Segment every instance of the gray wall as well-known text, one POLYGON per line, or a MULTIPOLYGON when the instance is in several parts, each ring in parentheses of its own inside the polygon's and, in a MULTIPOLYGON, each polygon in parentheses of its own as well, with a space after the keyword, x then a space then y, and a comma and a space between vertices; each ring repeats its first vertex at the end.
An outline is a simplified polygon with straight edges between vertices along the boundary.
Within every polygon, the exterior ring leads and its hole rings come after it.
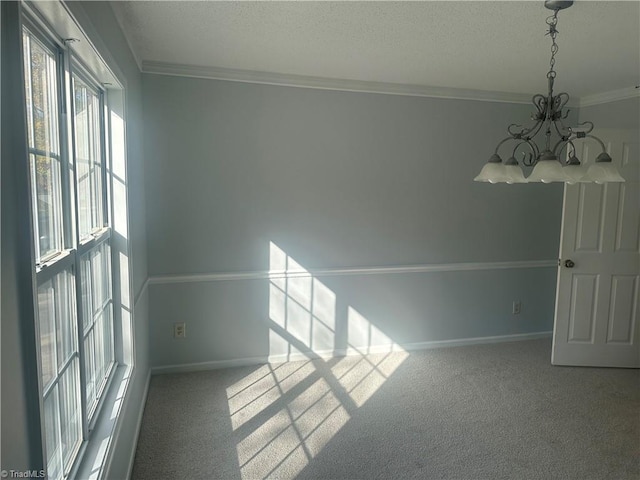
MULTIPOLYGON (((29 200, 21 201, 14 188, 17 182, 27 181, 21 165, 26 166, 23 142, 18 141, 24 134, 12 135, 14 125, 20 125, 19 115, 23 108, 19 102, 11 104, 4 99, 21 99, 14 93, 22 86, 21 79, 8 74, 22 71, 15 46, 19 45, 15 38, 10 42, 3 41, 9 25, 17 27, 16 15, 6 16, 7 3, 15 7, 14 2, 1 2, 3 9, 2 76, 2 356, 2 467, 16 470, 41 469, 40 439, 38 433, 39 419, 29 410, 28 399, 37 401, 37 380, 31 364, 35 361, 33 332, 24 332, 25 325, 33 325, 30 285, 31 266, 25 262, 25 245, 30 245, 28 218, 20 213, 29 200), (7 68, 5 63, 12 57, 18 61, 7 68), (5 78, 12 78, 12 83, 5 82, 5 78)), ((68 2, 68 7, 105 59, 123 73, 126 84, 127 150, 130 209, 131 274, 134 294, 138 294, 147 278, 142 126, 141 76, 108 3, 104 2, 68 2)), ((142 294, 133 309, 134 316, 135 368, 121 415, 119 431, 112 457, 108 478, 125 479, 135 444, 138 416, 141 411, 149 371, 148 332, 148 295, 142 294)))
MULTIPOLYGON (((479 184, 472 181, 511 122, 527 122, 532 106, 319 90, 143 74, 146 158, 147 225, 150 275, 269 271, 270 241, 307 269, 358 267, 368 274, 371 267, 470 262, 509 262, 555 259, 558 251, 562 195, 562 186, 537 184, 515 186, 479 184)), ((334 312, 336 331, 344 331, 350 305, 397 343, 412 343, 552 330, 556 268, 524 269, 459 272, 332 276, 318 278, 336 297, 334 312), (523 300, 523 314, 511 317, 511 301, 523 300)), ((265 279, 150 285, 151 350, 153 366, 266 356, 270 353, 270 285, 265 279), (172 340, 172 323, 186 321, 187 339, 172 340)), ((336 339, 336 349, 347 339, 336 339)))
POLYGON ((598 135, 598 128, 615 129, 633 129, 638 130, 640 127, 640 97, 637 97, 628 99, 580 108, 579 116, 580 122, 591 121, 595 124, 594 134, 598 135))

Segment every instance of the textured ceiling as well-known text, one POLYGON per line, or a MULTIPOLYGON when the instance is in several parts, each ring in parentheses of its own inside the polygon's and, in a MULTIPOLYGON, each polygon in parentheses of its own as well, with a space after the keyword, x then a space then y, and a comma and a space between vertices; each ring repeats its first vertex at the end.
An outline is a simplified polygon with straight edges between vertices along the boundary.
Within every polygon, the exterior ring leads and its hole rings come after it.
MULTIPOLYGON (((229 2, 138 1, 111 3, 138 60, 177 64, 352 80, 531 94, 545 90, 550 46, 544 19, 552 12, 544 8, 542 1, 338 2, 293 1, 287 2, 229 2)), ((640 84, 640 2, 577 1, 571 8, 560 12, 558 26, 557 89, 567 90, 575 98, 631 87, 640 84)))

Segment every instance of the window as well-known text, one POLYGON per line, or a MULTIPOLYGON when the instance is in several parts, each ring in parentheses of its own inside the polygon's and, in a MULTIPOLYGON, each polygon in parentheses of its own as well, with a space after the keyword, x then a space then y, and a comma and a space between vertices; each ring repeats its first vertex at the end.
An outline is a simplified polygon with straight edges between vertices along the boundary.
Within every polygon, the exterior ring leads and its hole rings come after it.
POLYGON ((112 293, 113 279, 111 264, 111 234, 107 187, 108 160, 104 145, 108 134, 105 116, 105 93, 101 86, 62 43, 46 36, 28 22, 23 28, 23 51, 29 158, 31 185, 31 202, 37 286, 37 323, 44 440, 48 479, 63 479, 69 476, 75 465, 83 443, 89 439, 104 395, 115 367, 114 326, 112 293))
POLYGON ((74 112, 75 126, 75 160, 78 194, 78 223, 79 235, 81 242, 96 229, 102 227, 104 223, 102 160, 101 156, 100 125, 100 93, 91 87, 76 74, 73 74, 73 83, 74 112))
POLYGON ((63 236, 61 202, 61 163, 59 143, 58 94, 56 79, 57 71, 56 52, 39 41, 30 34, 24 33, 24 44, 25 73, 29 151, 32 185, 32 196, 36 258, 39 263, 58 253, 63 247, 63 236))
POLYGON ((84 368, 85 378, 85 396, 87 403, 87 416, 89 420, 99 401, 102 390, 107 381, 110 367, 113 362, 114 347, 113 338, 112 302, 110 280, 110 250, 108 242, 104 242, 97 247, 91 250, 80 259, 81 265, 81 279, 83 295, 82 302, 83 315, 82 334, 85 356, 84 368))
POLYGON ((49 478, 63 478, 63 472, 68 471, 82 440, 81 405, 79 393, 79 361, 77 347, 75 308, 75 293, 73 276, 70 271, 65 270, 43 283, 38 287, 38 313, 40 336, 44 412, 47 459, 49 478))

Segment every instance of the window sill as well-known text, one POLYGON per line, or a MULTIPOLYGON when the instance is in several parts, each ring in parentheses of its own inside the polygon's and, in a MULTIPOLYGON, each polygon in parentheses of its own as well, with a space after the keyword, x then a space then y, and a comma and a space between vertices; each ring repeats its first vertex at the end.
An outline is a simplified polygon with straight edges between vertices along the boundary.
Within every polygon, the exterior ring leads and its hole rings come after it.
POLYGON ((116 428, 128 388, 133 372, 133 367, 125 365, 120 365, 115 368, 113 376, 94 426, 90 436, 90 440, 83 445, 80 453, 81 457, 75 469, 68 478, 80 480, 98 480, 104 478, 108 455, 112 452, 117 432, 116 428))

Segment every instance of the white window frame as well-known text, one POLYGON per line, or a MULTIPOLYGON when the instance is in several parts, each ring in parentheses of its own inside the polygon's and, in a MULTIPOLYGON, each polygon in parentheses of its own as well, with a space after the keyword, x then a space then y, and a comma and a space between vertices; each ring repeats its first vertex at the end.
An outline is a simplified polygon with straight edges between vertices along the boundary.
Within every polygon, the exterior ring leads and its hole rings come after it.
MULTIPOLYGON (((36 9, 28 8, 22 13, 23 28, 57 54, 58 112, 60 144, 62 197, 62 250, 46 257, 36 264, 34 275, 36 285, 40 286, 63 272, 71 272, 75 279, 76 333, 76 352, 68 363, 79 357, 82 429, 81 442, 74 450, 74 459, 64 473, 64 479, 73 478, 91 462, 91 468, 95 474, 95 459, 102 454, 101 475, 107 461, 104 451, 96 456, 97 447, 96 430, 103 432, 107 423, 115 421, 109 409, 102 415, 106 403, 113 403, 119 389, 120 396, 125 389, 133 367, 133 342, 131 333, 120 323, 121 296, 130 297, 128 278, 122 286, 122 268, 127 276, 129 263, 122 264, 121 255, 123 251, 128 255, 129 244, 126 238, 117 240, 118 248, 112 248, 114 212, 111 202, 113 195, 113 167, 111 157, 111 120, 108 107, 108 90, 97 79, 64 40, 57 35, 36 9), (112 361, 107 368, 106 375, 100 379, 99 398, 90 412, 87 407, 83 343, 83 322, 80 266, 81 258, 105 244, 110 244, 110 288, 112 351, 112 361), (74 144, 73 75, 77 75, 85 83, 100 93, 100 150, 102 158, 102 198, 101 204, 103 223, 81 240, 79 236, 77 209, 77 185, 74 144)), ((42 385, 38 321, 36 320, 36 346, 38 361, 39 400, 41 417, 41 430, 45 467, 47 462, 45 438, 44 401, 44 389, 42 385)), ((121 109, 123 102, 123 86, 113 76, 107 79, 109 87, 115 91, 121 109)), ((31 206, 30 211, 34 221, 34 232, 37 224, 37 211, 31 206)), ((102 59, 98 58, 101 63, 102 77, 108 68, 102 59)), ((37 300, 33 300, 38 319, 37 300)), ((47 392, 53 388, 51 383, 47 388, 47 392)), ((36 236, 36 253, 39 247, 36 236)), ((60 373, 53 383, 59 381, 60 373)), ((87 51, 85 43, 83 51, 87 51)))

